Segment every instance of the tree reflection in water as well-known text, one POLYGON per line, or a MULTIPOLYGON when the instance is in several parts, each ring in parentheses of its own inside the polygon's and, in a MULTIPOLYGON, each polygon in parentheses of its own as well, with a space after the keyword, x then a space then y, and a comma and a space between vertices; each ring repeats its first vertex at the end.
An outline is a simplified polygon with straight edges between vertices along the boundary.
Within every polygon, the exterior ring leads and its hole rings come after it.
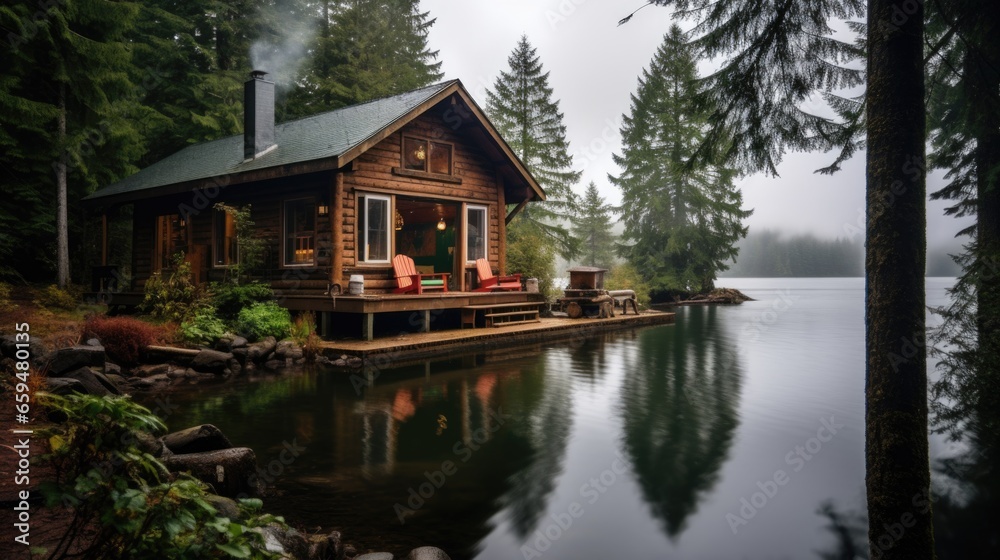
POLYGON ((678 315, 678 323, 675 328, 642 331, 639 338, 638 348, 626 369, 626 378, 623 385, 621 410, 624 427, 624 445, 645 500, 669 537, 674 538, 682 532, 687 518, 694 512, 700 499, 716 483, 720 468, 726 459, 738 424, 737 409, 741 387, 742 369, 733 345, 716 323, 716 308, 693 307, 678 315))

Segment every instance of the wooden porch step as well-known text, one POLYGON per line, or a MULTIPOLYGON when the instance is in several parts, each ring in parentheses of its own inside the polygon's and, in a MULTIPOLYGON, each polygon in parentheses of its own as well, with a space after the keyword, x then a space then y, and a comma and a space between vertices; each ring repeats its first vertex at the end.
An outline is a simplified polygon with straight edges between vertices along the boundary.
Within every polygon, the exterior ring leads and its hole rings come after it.
POLYGON ((518 324, 526 322, 540 322, 539 311, 545 302, 517 302, 513 303, 506 303, 471 305, 462 307, 462 327, 469 326, 475 329, 476 323, 476 315, 482 310, 486 327, 497 326, 501 324, 518 324), (524 320, 516 322, 509 320, 519 316, 524 320))
POLYGON ((541 319, 537 317, 533 319, 520 320, 514 321, 504 321, 492 324, 491 327, 498 328, 502 326, 509 326, 532 323, 540 323, 541 319))
POLYGON ((502 325, 510 325, 527 323, 532 322, 540 322, 539 313, 537 309, 487 314, 485 314, 486 327, 498 327, 502 325))
POLYGON ((498 313, 492 313, 483 315, 487 318, 506 317, 512 316, 527 315, 538 315, 538 310, 524 310, 522 311, 518 311, 498 313))

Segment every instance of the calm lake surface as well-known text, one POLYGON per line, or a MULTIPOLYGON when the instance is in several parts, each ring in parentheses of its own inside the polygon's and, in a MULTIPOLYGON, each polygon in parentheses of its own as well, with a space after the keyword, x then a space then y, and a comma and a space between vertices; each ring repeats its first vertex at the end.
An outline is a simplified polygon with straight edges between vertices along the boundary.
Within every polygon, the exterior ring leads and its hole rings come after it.
MULTIPOLYGON (((404 555, 413 546, 436 545, 456 559, 586 558, 802 559, 837 550, 838 544, 819 508, 829 501, 840 512, 862 512, 864 501, 864 279, 845 279, 722 279, 719 285, 738 288, 757 300, 741 306, 680 308, 675 325, 471 355, 377 370, 371 386, 342 374, 311 372, 187 388, 168 397, 178 408, 165 419, 172 430, 207 422, 219 426, 235 444, 254 448, 261 466, 271 470, 266 508, 299 526, 341 530, 348 541, 404 555), (298 457, 280 453, 294 443, 298 457)), ((927 280, 928 305, 944 305, 951 278, 927 280)), ((942 438, 933 437, 932 454, 937 458, 955 451, 942 438)))

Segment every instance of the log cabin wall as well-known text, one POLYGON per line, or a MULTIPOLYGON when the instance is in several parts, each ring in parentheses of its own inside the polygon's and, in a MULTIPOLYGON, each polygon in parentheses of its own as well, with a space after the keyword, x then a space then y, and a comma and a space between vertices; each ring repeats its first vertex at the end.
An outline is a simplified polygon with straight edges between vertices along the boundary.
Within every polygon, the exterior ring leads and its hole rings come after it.
MULTIPOLYGON (((452 126, 445 116, 449 106, 446 100, 428 111, 358 157, 353 163, 353 170, 345 174, 343 195, 344 223, 344 279, 355 273, 365 275, 365 291, 377 292, 388 291, 396 287, 391 265, 358 263, 358 216, 357 200, 360 193, 386 194, 459 204, 464 202, 488 207, 488 234, 487 255, 492 267, 500 268, 500 241, 502 213, 496 167, 469 134, 452 126), (402 141, 405 136, 452 144, 453 148, 452 160, 453 178, 460 179, 461 183, 401 174, 397 170, 403 167, 402 141)), ((463 231, 457 231, 455 252, 461 251, 463 231)), ((464 270, 475 270, 464 262, 461 266, 464 270)), ((391 253, 397 252, 392 245, 391 253)))
MULTIPOLYGON (((316 216, 315 259, 311 266, 289 267, 283 263, 283 206, 285 201, 307 197, 335 208, 331 200, 337 171, 326 171, 229 186, 215 191, 192 192, 135 203, 133 231, 133 289, 142 290, 145 282, 158 267, 154 260, 157 216, 177 214, 186 216, 183 247, 193 268, 202 272, 199 280, 220 281, 226 278, 226 266, 214 266, 213 216, 220 213, 212 208, 217 201, 236 206, 251 205, 251 217, 258 235, 266 240, 264 264, 256 279, 269 282, 280 294, 300 290, 313 292, 325 290, 330 279, 334 251, 342 251, 343 272, 340 284, 346 291, 348 278, 355 273, 365 275, 365 292, 376 293, 390 291, 396 286, 391 265, 358 263, 357 196, 361 193, 388 195, 461 205, 465 203, 488 207, 488 227, 487 255, 493 269, 500 269, 504 212, 500 180, 496 166, 467 131, 452 126, 446 116, 450 104, 445 100, 359 156, 343 171, 342 208, 343 245, 333 247, 332 216, 316 216), (401 174, 403 136, 452 144, 452 180, 441 180, 428 174, 401 174)), ((462 254, 464 232, 458 228, 455 245, 456 261, 462 254)), ((465 272, 474 271, 474 265, 456 262, 455 267, 465 272)), ((397 253, 394 238, 389 246, 392 254, 397 253)))

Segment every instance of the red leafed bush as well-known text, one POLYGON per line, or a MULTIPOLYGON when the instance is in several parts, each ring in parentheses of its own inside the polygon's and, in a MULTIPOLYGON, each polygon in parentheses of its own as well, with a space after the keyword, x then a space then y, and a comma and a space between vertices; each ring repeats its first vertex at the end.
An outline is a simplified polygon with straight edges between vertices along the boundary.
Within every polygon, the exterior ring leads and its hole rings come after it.
POLYGON ((117 317, 95 316, 88 319, 84 327, 84 336, 95 336, 100 340, 108 357, 115 363, 123 367, 130 367, 138 364, 143 350, 155 341, 157 334, 155 327, 140 320, 128 317, 117 317))

